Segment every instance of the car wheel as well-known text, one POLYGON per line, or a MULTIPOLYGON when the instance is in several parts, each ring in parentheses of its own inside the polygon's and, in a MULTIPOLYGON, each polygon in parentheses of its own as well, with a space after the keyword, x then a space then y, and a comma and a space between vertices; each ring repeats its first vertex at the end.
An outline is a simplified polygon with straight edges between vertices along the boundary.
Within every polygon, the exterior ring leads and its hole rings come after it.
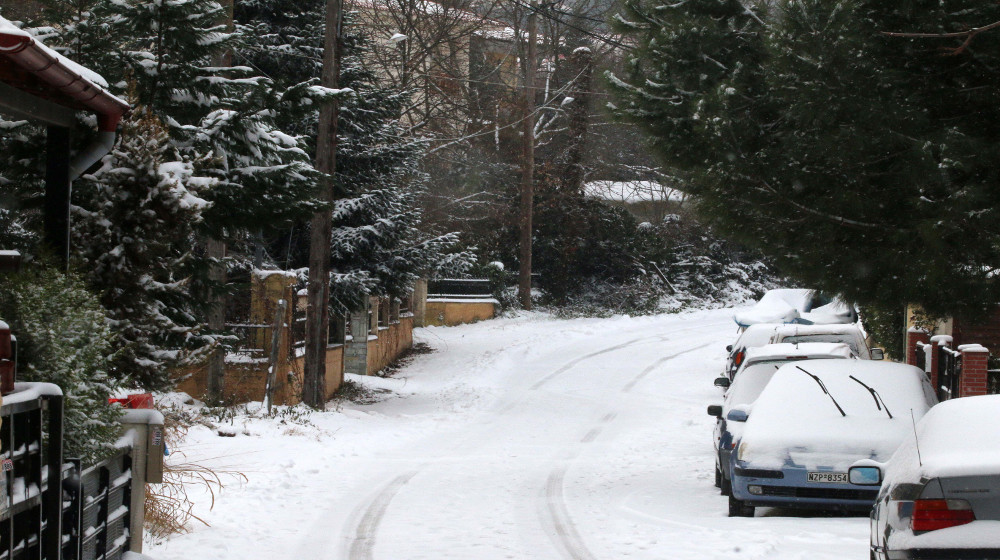
POLYGON ((755 507, 746 505, 744 502, 735 498, 730 493, 729 500, 729 517, 754 517, 755 511, 755 507))
POLYGON ((876 556, 874 551, 870 549, 870 560, 878 560, 876 556))
POLYGON ((731 481, 728 479, 720 472, 721 483, 720 486, 720 491, 721 495, 726 496, 731 496, 731 481))
POLYGON ((715 487, 720 488, 722 487, 722 476, 721 472, 717 466, 715 469, 715 487))

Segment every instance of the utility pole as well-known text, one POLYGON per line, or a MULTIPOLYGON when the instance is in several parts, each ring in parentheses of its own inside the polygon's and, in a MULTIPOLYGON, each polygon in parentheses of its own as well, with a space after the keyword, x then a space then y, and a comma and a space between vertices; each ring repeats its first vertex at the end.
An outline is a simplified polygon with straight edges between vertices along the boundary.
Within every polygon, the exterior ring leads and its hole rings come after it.
MULTIPOLYGON (((226 255, 226 242, 210 236, 206 242, 206 255, 211 261, 207 272, 211 290, 208 295, 207 325, 210 331, 218 333, 225 329, 225 296, 222 290, 227 281, 227 272, 224 260, 226 255)), ((207 400, 214 404, 221 404, 224 398, 225 352, 220 346, 213 350, 208 359, 207 370, 207 400)), ((226 26, 227 32, 232 32, 234 25, 234 0, 220 0, 224 11, 222 23, 226 26)), ((232 51, 228 49, 214 55, 213 64, 218 68, 232 66, 232 51)))
MULTIPOLYGON (((330 248, 332 229, 332 205, 334 201, 334 173, 336 168, 337 128, 339 113, 339 101, 335 99, 323 104, 320 111, 317 145, 316 168, 321 174, 320 189, 321 199, 327 205, 314 215, 311 221, 309 271, 307 294, 305 356, 302 401, 313 408, 323 409, 326 401, 325 372, 327 337, 329 322, 330 276, 330 248)), ((325 23, 326 27, 321 85, 330 89, 338 89, 340 68, 340 54, 342 10, 342 0, 327 0, 325 23)))
POLYGON ((532 0, 528 21, 528 41, 525 58, 523 62, 524 72, 524 89, 522 131, 522 176, 520 194, 520 225, 519 272, 518 293, 523 309, 531 309, 532 234, 533 229, 534 163, 535 94, 534 81, 537 68, 537 0, 532 0))

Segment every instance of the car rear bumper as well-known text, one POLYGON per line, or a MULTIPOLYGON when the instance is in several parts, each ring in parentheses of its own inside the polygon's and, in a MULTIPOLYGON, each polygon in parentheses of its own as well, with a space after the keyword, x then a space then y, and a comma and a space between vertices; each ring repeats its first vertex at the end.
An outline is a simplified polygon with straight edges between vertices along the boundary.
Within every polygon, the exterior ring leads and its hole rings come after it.
POLYGON ((995 560, 1000 559, 1000 548, 981 548, 979 549, 922 549, 900 550, 886 550, 889 560, 995 560))

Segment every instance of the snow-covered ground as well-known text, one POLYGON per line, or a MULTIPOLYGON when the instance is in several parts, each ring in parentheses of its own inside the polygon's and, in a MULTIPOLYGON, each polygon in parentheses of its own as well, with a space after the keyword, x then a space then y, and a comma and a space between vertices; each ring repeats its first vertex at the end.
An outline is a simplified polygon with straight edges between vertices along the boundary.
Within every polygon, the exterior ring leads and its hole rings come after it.
POLYGON ((537 313, 460 327, 418 329, 417 340, 434 348, 391 378, 353 378, 371 387, 391 390, 383 401, 370 405, 341 404, 340 409, 284 422, 236 417, 236 437, 221 437, 205 426, 192 429, 183 447, 187 460, 245 472, 248 483, 232 482, 215 497, 214 510, 200 494, 197 514, 211 524, 159 544, 148 543, 145 553, 158 560, 224 559, 465 560, 522 559, 831 559, 866 557, 868 518, 808 516, 793 512, 762 509, 754 519, 727 518, 727 502, 713 485, 712 420, 705 406, 722 400, 712 381, 723 368, 724 348, 736 334, 731 309, 652 317, 558 320, 537 313))

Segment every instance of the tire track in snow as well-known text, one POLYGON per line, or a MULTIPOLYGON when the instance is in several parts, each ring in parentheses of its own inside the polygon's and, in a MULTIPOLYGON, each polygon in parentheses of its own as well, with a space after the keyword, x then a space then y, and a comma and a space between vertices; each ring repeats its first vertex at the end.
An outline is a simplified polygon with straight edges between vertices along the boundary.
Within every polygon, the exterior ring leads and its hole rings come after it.
POLYGON ((381 490, 368 504, 357 525, 354 538, 350 545, 348 556, 348 560, 372 560, 374 548, 379 527, 384 516, 391 502, 398 492, 404 486, 418 473, 420 469, 415 469, 398 476, 381 490))
MULTIPOLYGON (((554 544, 563 554, 565 558, 572 560, 596 560, 595 556, 586 546, 580 534, 576 529, 566 503, 564 492, 565 477, 570 465, 580 455, 580 449, 566 458, 564 464, 551 472, 546 480, 542 512, 542 522, 554 544)), ((632 380, 622 388, 622 392, 629 392, 643 378, 666 362, 685 354, 692 353, 715 343, 711 342, 660 358, 641 372, 632 380)), ((645 337, 589 354, 572 361, 538 383, 535 388, 587 358, 606 353, 629 346, 639 341, 654 337, 645 337)), ((582 437, 579 443, 588 444, 596 440, 607 425, 614 421, 619 415, 615 412, 609 412, 602 417, 599 425, 593 428, 582 437)))
POLYGON ((658 368, 666 362, 682 355, 686 354, 714 345, 714 342, 710 342, 702 345, 679 352, 671 355, 665 356, 661 358, 646 368, 633 379, 623 387, 621 392, 626 393, 630 392, 638 383, 650 373, 658 368))
POLYGON ((537 390, 554 378, 570 369, 580 363, 591 358, 618 350, 632 345, 642 341, 657 338, 652 336, 638 338, 616 345, 583 355, 570 361, 531 386, 531 390, 537 390))
MULTIPOLYGON (((623 343, 601 349, 584 355, 574 359, 547 375, 530 387, 531 390, 536 390, 540 388, 556 377, 569 370, 583 361, 605 354, 628 347, 643 341, 657 339, 664 341, 671 341, 671 336, 677 333, 688 332, 694 330, 715 329, 718 325, 725 324, 723 321, 718 324, 706 325, 681 329, 676 329, 665 335, 655 335, 636 338, 623 343)), ((696 348, 699 349, 711 344, 707 344, 696 348)))
POLYGON ((546 482, 544 496, 543 522, 550 530, 549 535, 554 537, 554 543, 566 558, 574 560, 596 560, 596 557, 588 549, 577 531, 567 508, 563 491, 564 479, 569 465, 565 465, 551 472, 546 482))

